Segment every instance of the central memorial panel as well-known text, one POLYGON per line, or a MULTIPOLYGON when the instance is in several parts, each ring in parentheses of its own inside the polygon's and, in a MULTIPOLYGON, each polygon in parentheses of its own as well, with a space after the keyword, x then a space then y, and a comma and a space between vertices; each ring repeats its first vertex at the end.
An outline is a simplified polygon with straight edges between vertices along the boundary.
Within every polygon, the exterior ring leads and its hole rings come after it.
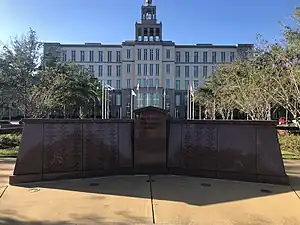
POLYGON ((162 172, 166 170, 167 144, 167 115, 165 111, 161 109, 154 107, 145 107, 147 108, 142 108, 135 111, 136 117, 137 117, 134 122, 134 165, 136 172, 143 172, 147 173, 156 172, 162 172))

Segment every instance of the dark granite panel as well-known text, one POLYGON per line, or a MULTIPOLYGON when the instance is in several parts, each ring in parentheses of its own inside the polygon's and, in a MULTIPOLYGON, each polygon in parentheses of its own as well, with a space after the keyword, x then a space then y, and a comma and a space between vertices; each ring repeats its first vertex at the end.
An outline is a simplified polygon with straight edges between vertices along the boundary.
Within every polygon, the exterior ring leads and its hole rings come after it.
POLYGON ((166 120, 167 118, 165 113, 157 109, 150 108, 140 112, 138 118, 134 122, 134 164, 136 168, 141 167, 153 168, 158 167, 166 167, 166 156, 167 140, 166 120))
POLYGON ((43 166, 43 172, 48 173, 65 172, 78 171, 82 170, 82 124, 66 123, 57 123, 55 124, 44 124, 44 143, 43 166))
POLYGON ((119 167, 133 167, 133 162, 132 135, 132 128, 133 124, 131 123, 119 123, 118 125, 118 129, 119 135, 118 133, 119 139, 119 167))
POLYGON ((43 124, 26 124, 23 129, 20 147, 14 171, 14 175, 42 174, 43 150, 43 124))
POLYGON ((225 125, 222 124, 218 126, 218 170, 230 172, 249 173, 256 174, 256 131, 255 126, 247 125, 239 125, 231 124, 225 125))
POLYGON ((118 128, 118 123, 91 123, 89 124, 84 124, 83 127, 83 171, 94 170, 115 170, 118 166, 118 141, 119 137, 118 128))
POLYGON ((213 124, 204 124, 184 123, 182 129, 182 168, 186 169, 205 170, 217 170, 217 126, 213 124))
POLYGON ((181 144, 182 146, 181 140, 182 124, 178 124, 178 123, 175 124, 171 122, 170 125, 169 137, 168 144, 168 158, 167 163, 168 167, 181 167, 181 144))
POLYGON ((258 174, 278 176, 285 176, 285 171, 281 153, 280 148, 278 141, 278 138, 275 126, 269 125, 271 126, 258 126, 257 129, 257 172, 258 174))

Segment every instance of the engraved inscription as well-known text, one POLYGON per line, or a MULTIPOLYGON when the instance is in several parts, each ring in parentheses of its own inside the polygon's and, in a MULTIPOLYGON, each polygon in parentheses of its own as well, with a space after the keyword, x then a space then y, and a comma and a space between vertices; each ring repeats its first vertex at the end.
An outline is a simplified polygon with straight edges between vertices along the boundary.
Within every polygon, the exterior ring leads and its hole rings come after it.
POLYGON ((84 156, 84 170, 103 170, 117 168, 118 154, 118 139, 117 124, 113 123, 96 123, 92 124, 85 124, 84 127, 83 148, 84 156))
POLYGON ((58 172, 65 172, 81 170, 81 151, 82 147, 81 138, 81 124, 61 124, 44 124, 44 159, 43 170, 45 173, 58 172))
POLYGON ((182 140, 183 145, 182 148, 182 152, 183 166, 187 168, 200 168, 207 169, 215 166, 216 161, 217 143, 217 130, 216 126, 211 125, 193 124, 184 124, 182 132, 182 140))

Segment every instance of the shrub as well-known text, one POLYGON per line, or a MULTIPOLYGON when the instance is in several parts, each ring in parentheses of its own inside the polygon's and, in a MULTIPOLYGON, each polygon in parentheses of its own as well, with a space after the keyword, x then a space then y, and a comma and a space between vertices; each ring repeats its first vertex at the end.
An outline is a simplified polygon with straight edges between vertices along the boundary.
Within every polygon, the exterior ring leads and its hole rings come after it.
POLYGON ((281 149, 281 151, 284 151, 293 153, 300 154, 300 135, 289 134, 287 135, 278 135, 279 142, 281 149))
POLYGON ((16 134, 12 133, 14 134, 4 134, 0 135, 0 145, 3 144, 1 145, 12 146, 19 146, 20 144, 21 138, 21 134, 16 134))

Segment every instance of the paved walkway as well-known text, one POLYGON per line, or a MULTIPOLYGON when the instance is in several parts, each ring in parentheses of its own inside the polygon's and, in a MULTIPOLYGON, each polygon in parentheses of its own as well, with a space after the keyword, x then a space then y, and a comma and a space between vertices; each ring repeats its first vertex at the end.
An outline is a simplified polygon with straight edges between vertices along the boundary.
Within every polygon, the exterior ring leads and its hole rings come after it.
MULTIPOLYGON (((41 224, 46 225, 81 224, 150 224, 154 223, 159 224, 240 225, 267 225, 271 224, 286 225, 300 225, 300 200, 292 188, 284 186, 251 183, 187 177, 161 175, 151 177, 149 182, 149 176, 123 176, 36 183, 32 183, 26 187, 9 186, 0 200, 0 224, 36 225, 41 224)), ((286 167, 292 178, 294 190, 299 191, 300 161, 286 161, 286 167)), ((7 185, 7 179, 3 173, 9 174, 8 169, 12 167, 11 163, 6 164, 0 162, 1 185, 7 185)))

